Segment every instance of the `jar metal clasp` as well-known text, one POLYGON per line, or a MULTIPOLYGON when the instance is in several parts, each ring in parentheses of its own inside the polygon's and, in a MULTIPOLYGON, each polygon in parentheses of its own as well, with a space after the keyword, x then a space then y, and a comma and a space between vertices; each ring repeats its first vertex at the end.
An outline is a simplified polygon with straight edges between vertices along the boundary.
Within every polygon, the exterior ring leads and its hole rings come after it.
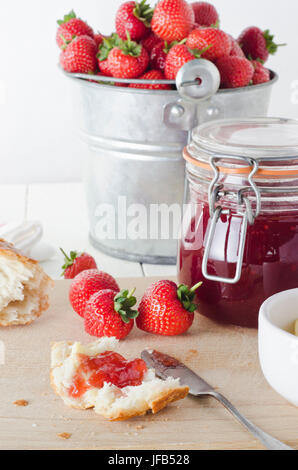
POLYGON ((208 274, 208 265, 217 225, 222 215, 230 215, 230 209, 224 209, 219 203, 222 197, 231 193, 224 190, 224 185, 218 184, 220 173, 217 163, 224 157, 213 156, 210 160, 210 164, 214 171, 214 177, 209 188, 209 210, 211 219, 211 223, 205 241, 205 247, 202 265, 202 272, 204 277, 209 280, 230 284, 234 284, 238 283, 241 277, 245 248, 247 231, 248 225, 253 225, 261 210, 261 198, 260 191, 255 182, 254 177, 259 168, 259 162, 253 158, 243 157, 228 157, 229 160, 243 159, 252 169, 248 177, 249 187, 245 187, 239 190, 237 194, 239 211, 238 214, 242 216, 242 221, 235 276, 232 278, 226 278, 219 276, 208 274), (246 195, 247 192, 251 192, 252 189, 256 199, 256 208, 253 210, 252 204, 246 195))

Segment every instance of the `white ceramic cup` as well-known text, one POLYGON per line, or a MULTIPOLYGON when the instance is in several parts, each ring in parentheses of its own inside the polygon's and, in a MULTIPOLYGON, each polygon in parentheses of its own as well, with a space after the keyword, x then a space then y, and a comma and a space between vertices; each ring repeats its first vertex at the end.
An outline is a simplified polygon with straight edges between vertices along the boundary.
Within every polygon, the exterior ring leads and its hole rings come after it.
POLYGON ((260 310, 259 323, 259 354, 261 366, 266 379, 273 389, 294 405, 298 407, 298 338, 289 332, 293 330, 293 326, 298 317, 298 289, 294 289, 277 294, 265 301, 260 310))

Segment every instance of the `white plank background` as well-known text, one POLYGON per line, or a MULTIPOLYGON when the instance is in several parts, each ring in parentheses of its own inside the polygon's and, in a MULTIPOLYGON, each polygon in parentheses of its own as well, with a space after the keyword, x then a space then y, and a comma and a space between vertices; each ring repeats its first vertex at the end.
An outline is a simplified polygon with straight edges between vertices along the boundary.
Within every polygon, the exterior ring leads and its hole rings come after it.
POLYGON ((144 276, 165 278, 176 275, 176 266, 164 266, 148 265, 119 260, 108 256, 98 251, 90 245, 88 238, 88 222, 83 184, 76 183, 58 184, 12 185, 0 185, 0 223, 15 220, 40 220, 44 229, 44 241, 51 244, 55 249, 56 253, 52 259, 42 264, 49 276, 55 279, 60 277, 63 259, 58 247, 62 247, 68 252, 72 250, 86 251, 94 256, 99 268, 117 277, 140 277, 144 276))

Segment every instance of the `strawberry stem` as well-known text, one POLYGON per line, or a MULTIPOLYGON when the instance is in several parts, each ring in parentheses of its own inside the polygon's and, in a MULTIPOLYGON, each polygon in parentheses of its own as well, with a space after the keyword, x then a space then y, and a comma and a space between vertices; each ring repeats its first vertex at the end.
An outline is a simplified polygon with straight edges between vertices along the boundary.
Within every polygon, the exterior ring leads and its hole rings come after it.
POLYGON ((192 49, 188 48, 189 52, 193 54, 194 55, 196 59, 200 59, 203 54, 209 50, 212 46, 213 45, 209 45, 202 49, 192 49))
POLYGON ((137 301, 136 297, 134 295, 136 289, 135 288, 130 291, 128 290, 123 290, 115 296, 114 301, 114 308, 116 312, 120 315, 124 323, 129 323, 133 319, 137 318, 140 313, 136 310, 131 309, 136 305, 137 301))
POLYGON ((133 297, 134 292, 135 294, 136 288, 133 288, 129 293, 127 297, 128 300, 130 298, 133 297))
POLYGON ((64 256, 67 261, 70 261, 70 259, 68 255, 66 253, 61 247, 60 250, 64 256))
POLYGON ((136 42, 132 41, 130 35, 128 31, 126 31, 127 36, 127 40, 125 41, 121 41, 121 43, 119 47, 122 51, 124 55, 129 55, 133 57, 139 57, 141 54, 142 50, 142 46, 136 42))
POLYGON ((143 0, 140 2, 135 2, 135 7, 133 11, 135 17, 137 18, 144 23, 145 26, 149 28, 151 26, 152 16, 153 18, 154 9, 147 2, 147 0, 143 0))
POLYGON ((177 292, 178 299, 180 300, 184 308, 190 313, 194 313, 197 309, 197 305, 193 302, 195 298, 196 292, 196 290, 202 285, 202 281, 191 288, 183 284, 178 287, 177 292))
POLYGON ((190 289, 191 294, 192 293, 196 292, 197 289, 202 286, 202 284, 204 283, 200 282, 194 286, 190 289))
POLYGON ((122 42, 119 36, 115 33, 114 32, 111 36, 103 38, 103 41, 99 46, 97 57, 100 61, 103 61, 107 59, 110 52, 114 47, 118 47, 120 46, 122 42))
POLYGON ((266 41, 266 46, 269 53, 270 54, 274 55, 277 51, 278 49, 278 47, 283 47, 287 45, 288 44, 276 44, 274 41, 274 35, 270 33, 270 30, 265 30, 263 34, 264 37, 266 41))
POLYGON ((57 21, 58 25, 61 25, 66 23, 72 19, 76 18, 76 15, 73 9, 72 11, 71 9, 70 13, 69 13, 65 15, 64 16, 63 20, 59 20, 57 21))
POLYGON ((62 273, 62 277, 67 269, 68 268, 72 266, 75 260, 79 255, 79 253, 72 251, 70 252, 70 256, 67 255, 65 251, 61 248, 60 249, 60 250, 64 256, 64 264, 62 267, 63 272, 62 273))

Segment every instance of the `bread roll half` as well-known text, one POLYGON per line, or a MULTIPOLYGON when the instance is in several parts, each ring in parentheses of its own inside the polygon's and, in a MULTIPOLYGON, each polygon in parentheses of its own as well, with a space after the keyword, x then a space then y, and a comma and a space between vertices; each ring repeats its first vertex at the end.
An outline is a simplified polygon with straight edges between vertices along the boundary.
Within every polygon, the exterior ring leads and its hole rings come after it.
POLYGON ((62 342, 53 344, 51 356, 51 383, 54 390, 63 400, 66 405, 78 409, 88 409, 93 408, 97 414, 101 415, 110 420, 114 421, 125 420, 137 416, 144 415, 150 410, 155 414, 172 402, 185 398, 189 391, 188 387, 180 386, 179 380, 169 378, 164 381, 156 377, 154 370, 148 370, 144 377, 143 383, 138 386, 129 386, 121 389, 111 384, 105 383, 102 389, 94 388, 90 389, 79 398, 71 397, 68 392, 80 363, 79 358, 81 354, 93 357, 107 351, 116 351, 118 342, 115 338, 103 338, 85 346, 77 342, 75 343, 62 342))
POLYGON ((0 238, 0 327, 4 327, 20 325, 28 325, 41 315, 43 311, 47 310, 49 306, 49 291, 53 286, 53 282, 45 273, 39 265, 37 261, 30 259, 24 256, 9 243, 0 238))

